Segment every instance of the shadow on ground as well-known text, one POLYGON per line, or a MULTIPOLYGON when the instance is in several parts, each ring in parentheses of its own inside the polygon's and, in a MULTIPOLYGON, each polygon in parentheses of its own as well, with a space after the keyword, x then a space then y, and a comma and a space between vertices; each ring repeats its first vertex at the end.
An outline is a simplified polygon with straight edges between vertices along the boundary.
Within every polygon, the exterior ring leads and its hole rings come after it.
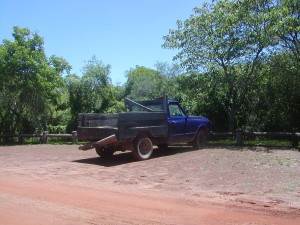
MULTIPOLYGON (((139 161, 136 161, 131 153, 132 152, 125 152, 123 153, 115 153, 112 157, 108 158, 95 157, 91 158, 81 159, 72 161, 72 162, 79 163, 90 164, 108 167, 116 166, 131 163, 136 163, 139 161)), ((149 160, 162 157, 178 154, 186 152, 195 151, 195 150, 188 146, 173 146, 166 149, 161 149, 155 148, 153 154, 149 160)))
MULTIPOLYGON (((81 159, 72 161, 72 162, 79 163, 90 164, 108 167, 117 166, 130 163, 139 163, 134 158, 130 152, 125 152, 123 153, 115 153, 112 157, 108 158, 95 157, 91 158, 81 159)), ((247 151, 264 152, 271 153, 278 150, 287 150, 291 148, 278 147, 266 146, 246 145, 242 146, 234 145, 222 145, 210 144, 204 148, 210 151, 217 150, 221 148, 231 151, 247 151)), ((155 148, 152 156, 149 160, 162 157, 170 156, 187 152, 196 151, 200 151, 202 149, 196 150, 189 146, 172 146, 165 149, 161 149, 155 148)))

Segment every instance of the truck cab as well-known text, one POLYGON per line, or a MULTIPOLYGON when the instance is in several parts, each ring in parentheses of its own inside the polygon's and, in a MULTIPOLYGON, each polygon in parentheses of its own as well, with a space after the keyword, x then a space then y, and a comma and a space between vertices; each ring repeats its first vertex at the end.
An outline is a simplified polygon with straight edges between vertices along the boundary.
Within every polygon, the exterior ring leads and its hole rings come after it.
MULTIPOLYGON (((202 143, 198 143, 204 145, 206 141, 211 125, 210 121, 207 118, 199 116, 190 116, 188 112, 184 110, 178 101, 174 100, 168 100, 168 120, 169 134, 168 143, 170 144, 178 142, 192 142, 195 138, 197 134, 200 130, 203 130, 202 139, 202 143)), ((199 145, 194 147, 200 147, 199 145)))

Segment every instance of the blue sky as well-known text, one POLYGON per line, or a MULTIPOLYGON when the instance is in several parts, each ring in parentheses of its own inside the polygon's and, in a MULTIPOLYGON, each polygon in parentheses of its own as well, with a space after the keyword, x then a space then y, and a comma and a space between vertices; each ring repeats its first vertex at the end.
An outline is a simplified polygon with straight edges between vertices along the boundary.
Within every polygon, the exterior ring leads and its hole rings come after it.
POLYGON ((158 61, 172 63, 172 58, 176 53, 171 50, 162 49, 163 40, 163 36, 168 34, 169 29, 176 28, 176 20, 186 20, 193 12, 194 7, 201 7, 205 0, 101 0, 7 0, 0 0, 0 40, 7 39, 12 40, 12 36, 13 26, 26 27, 33 31, 35 31, 44 38, 45 46, 45 51, 48 57, 54 55, 65 58, 73 68, 71 72, 81 76, 81 70, 87 61, 94 55, 105 64, 110 64, 112 68, 110 76, 114 84, 119 83, 123 83, 126 81, 125 72, 136 65, 154 68, 154 64, 158 61))

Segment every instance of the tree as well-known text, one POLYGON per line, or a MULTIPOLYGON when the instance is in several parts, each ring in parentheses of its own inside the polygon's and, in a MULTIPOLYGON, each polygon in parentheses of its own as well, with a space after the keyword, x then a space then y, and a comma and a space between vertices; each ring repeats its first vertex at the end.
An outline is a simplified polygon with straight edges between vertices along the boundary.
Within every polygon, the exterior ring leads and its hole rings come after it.
POLYGON ((157 72, 158 72, 167 78, 170 79, 174 78, 178 76, 183 73, 183 69, 179 64, 175 64, 175 63, 170 65, 169 63, 165 62, 158 62, 154 65, 155 67, 157 72))
MULTIPOLYGON (((69 122, 67 130, 70 131, 76 129, 77 123, 77 113, 97 113, 116 112, 120 112, 120 104, 117 95, 120 91, 112 86, 110 77, 109 77, 111 66, 103 64, 103 62, 98 60, 94 55, 91 60, 89 60, 83 68, 83 72, 82 77, 75 75, 70 75, 66 77, 66 82, 69 94, 69 102, 71 115, 71 119, 69 122)), ((124 109, 123 104, 121 109, 124 109)))
POLYGON ((164 94, 166 94, 170 97, 173 98, 177 98, 178 96, 178 89, 176 81, 176 78, 183 73, 183 68, 178 64, 170 64, 166 62, 158 62, 154 65, 155 67, 157 72, 159 72, 162 76, 163 74, 166 84, 166 85, 164 89, 164 94))
POLYGON ((31 132, 35 132, 40 133, 42 128, 47 126, 47 121, 51 113, 58 100, 59 96, 58 89, 62 84, 62 79, 60 75, 69 71, 71 67, 64 59, 55 56, 51 56, 49 60, 45 54, 43 44, 44 46, 43 38, 36 33, 32 33, 29 29, 25 28, 14 27, 13 36, 15 41, 4 40, 1 46, 0 61, 0 76, 1 83, 0 92, 2 109, 0 116, 0 129, 2 133, 31 132))
POLYGON ((133 99, 140 100, 147 99, 156 98, 166 93, 166 87, 167 83, 166 82, 167 80, 163 75, 156 71, 142 66, 136 66, 136 68, 134 69, 130 69, 127 73, 127 81, 125 84, 125 96, 126 96, 133 99))
POLYGON ((252 97, 248 94, 259 78, 256 76, 260 66, 263 61, 263 56, 268 53, 269 47, 276 44, 273 38, 274 34, 272 29, 274 20, 273 21, 271 10, 274 8, 272 0, 260 1, 249 0, 235 1, 226 1, 222 0, 212 4, 206 4, 201 8, 195 8, 195 14, 183 22, 177 21, 178 30, 170 30, 169 35, 164 36, 165 43, 162 47, 173 49, 178 49, 179 53, 173 58, 181 61, 181 65, 185 67, 189 71, 197 71, 208 72, 222 77, 222 87, 228 101, 226 103, 226 110, 228 117, 229 130, 233 132, 238 123, 239 109, 246 103, 247 97, 252 97))
POLYGON ((280 39, 283 47, 291 51, 295 59, 299 64, 300 60, 300 2, 297 0, 279 0, 276 9, 274 13, 277 18, 276 28, 276 33, 280 39))
POLYGON ((291 131, 295 127, 300 127, 300 71, 300 63, 295 63, 294 53, 283 51, 271 57, 267 64, 265 65, 263 73, 265 73, 265 79, 261 88, 262 92, 260 97, 261 105, 264 105, 261 110, 257 111, 259 116, 264 119, 259 123, 264 126, 263 129, 267 131, 275 130, 278 131, 291 131))
POLYGON ((112 97, 111 88, 111 81, 109 76, 111 67, 109 64, 105 65, 100 61, 97 60, 96 56, 93 56, 84 67, 81 82, 82 87, 84 91, 83 95, 84 107, 84 112, 91 112, 98 113, 103 112, 109 107, 110 101, 112 97))

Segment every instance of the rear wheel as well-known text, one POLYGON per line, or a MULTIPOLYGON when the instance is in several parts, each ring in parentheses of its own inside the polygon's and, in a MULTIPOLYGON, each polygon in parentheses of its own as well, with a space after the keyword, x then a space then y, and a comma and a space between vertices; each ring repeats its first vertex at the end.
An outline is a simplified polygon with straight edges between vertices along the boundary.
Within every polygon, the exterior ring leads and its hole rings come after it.
POLYGON ((113 157, 111 156, 115 153, 114 152, 113 148, 105 148, 107 149, 101 148, 96 148, 96 153, 102 158, 108 158, 113 157))
POLYGON ((137 137, 135 141, 134 142, 133 156, 138 160, 146 160, 150 158, 153 152, 153 145, 151 139, 145 136, 140 136, 142 137, 137 137))
POLYGON ((200 149, 204 147, 207 143, 207 132, 206 134, 205 130, 201 129, 202 130, 199 130, 195 138, 192 143, 194 149, 200 149))

